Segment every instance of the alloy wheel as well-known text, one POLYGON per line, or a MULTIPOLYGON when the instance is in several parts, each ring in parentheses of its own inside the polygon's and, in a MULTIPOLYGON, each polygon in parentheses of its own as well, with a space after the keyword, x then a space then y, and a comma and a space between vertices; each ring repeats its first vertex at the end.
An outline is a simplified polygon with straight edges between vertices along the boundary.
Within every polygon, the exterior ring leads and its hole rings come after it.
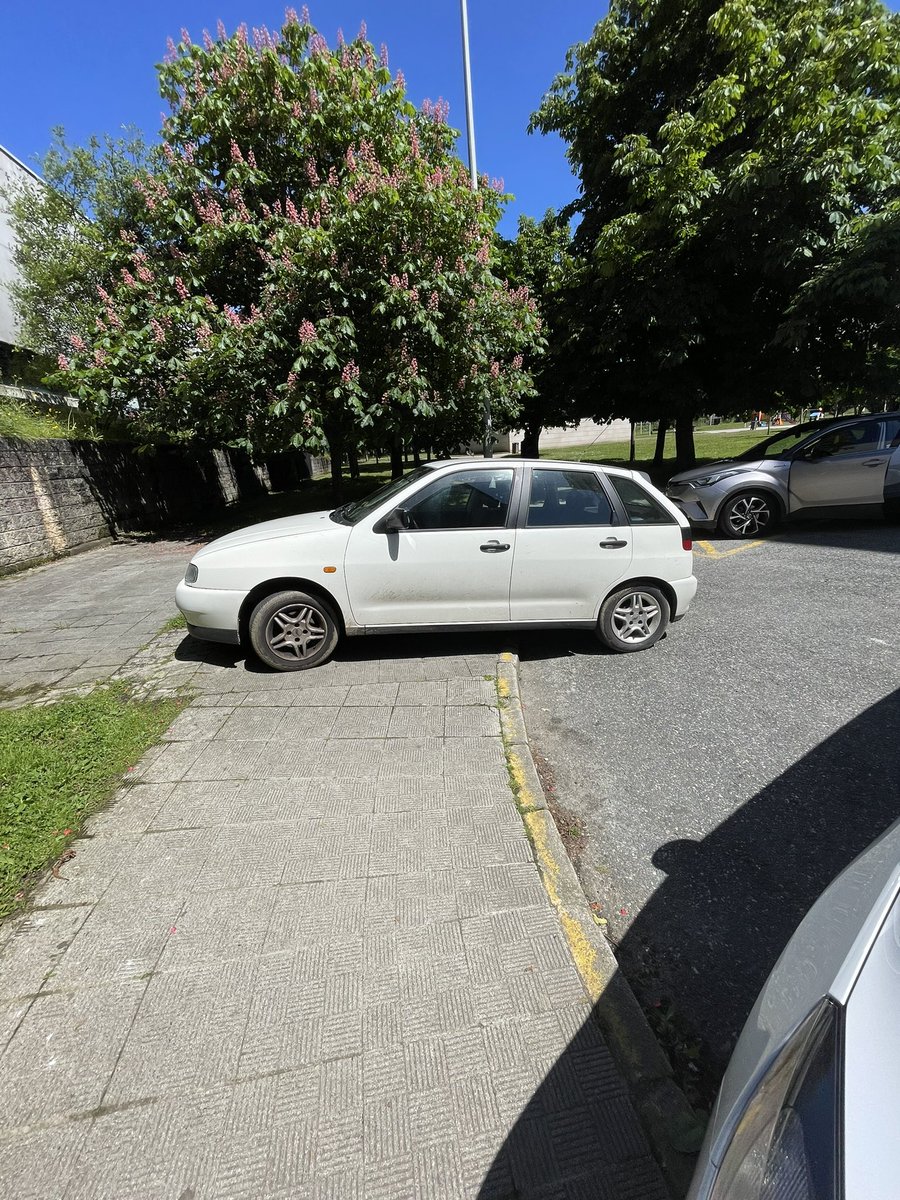
POLYGON ((631 644, 639 644, 651 638, 658 628, 662 618, 660 607, 653 596, 644 592, 634 592, 623 597, 612 612, 612 623, 616 636, 624 642, 631 644))
POLYGON ((772 523, 772 509, 770 503, 760 495, 748 495, 737 498, 732 504, 727 519, 731 528, 736 535, 746 537, 762 532, 772 523))
POLYGON ((291 604, 278 609, 270 619, 266 628, 266 641, 270 649, 280 657, 290 660, 310 658, 316 651, 327 635, 326 620, 322 613, 312 606, 304 604, 291 604))

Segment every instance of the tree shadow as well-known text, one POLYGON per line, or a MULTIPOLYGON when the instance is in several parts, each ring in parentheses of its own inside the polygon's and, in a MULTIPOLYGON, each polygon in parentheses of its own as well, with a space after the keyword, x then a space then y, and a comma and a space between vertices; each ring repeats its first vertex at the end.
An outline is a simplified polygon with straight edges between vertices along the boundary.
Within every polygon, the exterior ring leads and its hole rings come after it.
MULTIPOLYGON (((667 876, 637 917, 616 951, 621 971, 648 1004, 660 988, 716 1055, 716 1085, 732 1046, 768 974, 802 917, 834 877, 900 816, 900 688, 866 710, 798 760, 701 841, 678 840, 659 846, 652 860, 667 876)), ((499 1151, 479 1193, 479 1200, 590 1196, 608 1200, 655 1200, 668 1194, 647 1155, 600 1031, 615 1029, 615 1010, 602 997, 528 1101, 499 1151)), ((631 1098, 641 1108, 640 1083, 631 1098)))

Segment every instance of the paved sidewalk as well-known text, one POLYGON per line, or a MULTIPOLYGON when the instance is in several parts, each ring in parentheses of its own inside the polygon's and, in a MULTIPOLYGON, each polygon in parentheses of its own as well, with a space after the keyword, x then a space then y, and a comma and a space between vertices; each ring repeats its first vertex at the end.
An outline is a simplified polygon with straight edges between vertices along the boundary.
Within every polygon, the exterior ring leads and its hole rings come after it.
POLYGON ((7 1197, 199 1200, 442 1197, 665 1200, 666 1194, 612 1060, 603 1044, 554 910, 546 897, 508 783, 493 682, 497 655, 405 657, 411 647, 458 647, 460 639, 351 644, 340 662, 294 675, 258 674, 218 647, 186 656, 197 698, 132 774, 110 809, 92 819, 72 861, 42 887, 29 914, 0 928, 0 1193, 7 1197))
POLYGON ((193 549, 188 543, 162 541, 111 545, 0 579, 0 704, 14 703, 46 689, 63 690, 83 688, 109 676, 152 639, 166 621, 177 613, 173 593, 193 549))

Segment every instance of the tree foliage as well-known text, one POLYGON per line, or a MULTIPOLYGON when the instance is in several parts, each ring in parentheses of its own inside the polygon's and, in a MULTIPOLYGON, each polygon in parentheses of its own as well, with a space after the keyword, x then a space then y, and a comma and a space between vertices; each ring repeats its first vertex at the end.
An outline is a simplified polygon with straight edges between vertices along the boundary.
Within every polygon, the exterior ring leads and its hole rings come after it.
POLYGON ((186 31, 158 69, 161 92, 171 107, 153 160, 134 175, 127 217, 98 249, 103 277, 92 330, 74 332, 60 360, 60 380, 90 407, 133 416, 149 432, 257 447, 329 448, 337 459, 345 446, 371 433, 383 444, 393 436, 454 444, 478 435, 484 403, 489 398, 497 424, 512 423, 531 382, 522 362, 538 336, 537 308, 525 289, 512 287, 496 274, 494 232, 503 200, 495 189, 471 190, 442 101, 416 108, 406 100, 402 73, 392 76, 383 47, 380 57, 364 35, 330 48, 308 21, 290 11, 279 34, 241 28, 194 45, 186 31))
POLYGON ((525 435, 522 446, 523 456, 538 457, 541 429, 575 423, 591 409, 579 401, 578 382, 579 372, 573 369, 573 356, 579 352, 570 335, 574 326, 573 295, 576 279, 577 263, 571 252, 571 231, 568 223, 550 208, 539 222, 526 216, 519 217, 517 238, 502 242, 501 259, 503 271, 513 284, 526 286, 536 302, 541 319, 544 343, 526 356, 525 365, 534 380, 534 393, 524 400, 519 419, 525 435))
MULTIPOLYGON (((835 363, 809 308, 828 293, 825 276, 900 193, 900 19, 876 0, 615 0, 589 40, 570 49, 566 73, 556 80, 533 121, 533 127, 562 134, 582 192, 570 210, 583 214, 574 241, 588 268, 581 335, 584 369, 602 373, 610 403, 622 415, 673 416, 765 406, 781 394, 812 397, 824 386, 835 363), (806 325, 794 320, 801 295, 806 325)), ((849 325, 845 335, 860 348, 849 325)))
POLYGON ((17 276, 9 286, 20 319, 23 344, 53 358, 71 349, 71 336, 88 337, 93 331, 97 305, 97 287, 110 283, 105 251, 120 228, 129 226, 139 206, 133 185, 134 173, 147 162, 147 150, 139 133, 130 130, 121 138, 93 138, 83 147, 68 145, 62 128, 53 129, 51 146, 39 166, 43 184, 28 177, 3 190, 2 198, 16 235, 13 247, 17 276))

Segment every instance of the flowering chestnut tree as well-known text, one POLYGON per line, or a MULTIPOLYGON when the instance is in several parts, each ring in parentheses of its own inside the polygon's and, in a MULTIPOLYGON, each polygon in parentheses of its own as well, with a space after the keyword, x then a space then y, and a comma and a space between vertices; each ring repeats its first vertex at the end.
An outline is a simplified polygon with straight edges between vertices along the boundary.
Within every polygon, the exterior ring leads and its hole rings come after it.
POLYGON ((497 426, 510 426, 532 384, 522 358, 540 342, 539 317, 526 287, 514 287, 495 274, 495 228, 503 203, 497 187, 471 192, 443 101, 416 108, 406 100, 402 74, 391 75, 384 47, 378 55, 361 29, 355 40, 329 48, 307 19, 289 10, 281 32, 239 30, 194 44, 186 31, 159 68, 160 90, 170 106, 158 158, 133 179, 139 205, 106 252, 108 286, 100 288, 93 336, 74 335, 70 354, 60 356, 60 381, 86 404, 110 413, 130 414, 150 433, 265 448, 328 449, 338 463, 346 445, 414 436, 420 444, 478 438, 486 398, 497 426))

